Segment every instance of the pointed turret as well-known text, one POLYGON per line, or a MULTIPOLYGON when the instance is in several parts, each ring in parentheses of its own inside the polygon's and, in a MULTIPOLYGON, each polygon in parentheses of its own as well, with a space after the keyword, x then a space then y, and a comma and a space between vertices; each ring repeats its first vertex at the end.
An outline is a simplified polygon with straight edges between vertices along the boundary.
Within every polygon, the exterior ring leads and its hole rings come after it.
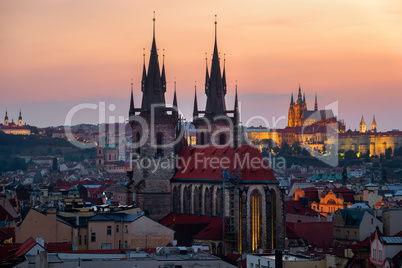
POLYGON ((174 83, 174 91, 173 104, 173 108, 175 108, 174 112, 177 113, 178 104, 177 103, 176 87, 176 80, 174 83))
POLYGON ((166 92, 166 81, 165 70, 165 66, 164 61, 165 55, 163 55, 163 64, 162 68, 161 81, 163 92, 166 92))
POLYGON ((240 130, 240 118, 238 101, 237 86, 237 82, 236 80, 235 93, 234 114, 234 136, 233 149, 236 150, 240 144, 241 143, 240 138, 240 134, 239 136, 240 130))
POLYGON ((299 83, 298 97, 297 102, 298 104, 302 103, 302 98, 301 87, 299 83))
POLYGON ((318 105, 317 98, 317 94, 315 94, 315 98, 314 111, 318 111, 318 105))
POLYGON ((5 118, 5 120, 8 119, 8 113, 6 109, 4 120, 5 118))
POLYGON ((361 121, 359 125, 359 132, 361 133, 365 133, 366 131, 366 124, 362 115, 361 121))
POLYGON ((161 76, 160 70, 155 35, 155 16, 153 19, 153 38, 151 52, 149 61, 148 70, 145 77, 145 64, 144 62, 143 79, 142 78, 143 86, 143 95, 141 107, 141 112, 148 113, 153 109, 154 105, 158 105, 155 111, 157 114, 161 114, 165 113, 165 98, 166 82, 163 78, 164 74, 164 68, 161 76))
POLYGON ((22 117, 21 110, 20 110, 18 119, 21 120, 22 120, 22 117))
POLYGON ((141 91, 143 92, 145 91, 145 87, 147 79, 146 69, 145 62, 145 49, 144 47, 143 60, 143 71, 142 76, 141 87, 141 91))
POLYGON ((293 93, 291 93, 291 98, 290 105, 294 105, 293 93))
POLYGON ((307 103, 306 102, 305 93, 303 93, 303 104, 307 103))
POLYGON ((194 100, 193 115, 194 117, 198 117, 199 114, 198 109, 197 97, 196 84, 195 86, 195 95, 194 100))
POLYGON ((224 84, 222 80, 222 77, 220 69, 220 62, 217 44, 217 23, 215 19, 215 39, 213 56, 210 75, 209 80, 209 84, 207 92, 207 102, 205 112, 206 116, 214 116, 226 114, 225 98, 224 84))
POLYGON ((225 65, 226 58, 225 60, 225 54, 224 56, 224 64, 222 77, 223 91, 225 96, 227 92, 226 78, 225 65))
POLYGON ((206 63, 206 68, 205 83, 205 94, 207 94, 208 96, 209 92, 209 77, 208 66, 207 57, 207 53, 205 53, 206 55, 206 59, 205 57, 206 63))
POLYGON ((373 116, 373 120, 371 125, 371 129, 373 132, 377 132, 377 124, 375 120, 375 116, 373 116))
POLYGON ((135 114, 135 110, 133 96, 133 81, 131 81, 131 96, 130 101, 129 116, 131 116, 135 114))

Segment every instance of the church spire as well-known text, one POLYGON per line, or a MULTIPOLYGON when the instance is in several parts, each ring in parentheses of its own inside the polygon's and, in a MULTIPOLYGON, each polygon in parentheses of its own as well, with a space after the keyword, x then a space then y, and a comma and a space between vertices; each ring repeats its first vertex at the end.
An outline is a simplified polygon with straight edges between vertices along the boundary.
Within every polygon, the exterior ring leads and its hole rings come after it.
POLYGON ((303 104, 306 104, 305 92, 304 94, 303 92, 303 104))
POLYGON ((148 68, 148 71, 145 75, 145 64, 144 62, 143 77, 143 95, 141 107, 141 112, 149 113, 154 105, 158 105, 155 111, 157 114, 161 114, 165 113, 165 96, 166 84, 163 78, 164 74, 160 72, 159 62, 158 57, 158 52, 156 44, 155 31, 155 14, 154 12, 153 25, 153 38, 148 68), (146 74, 146 78, 144 77, 146 74))
POLYGON ((293 93, 291 93, 291 100, 290 105, 294 105, 293 93))
POLYGON ((198 117, 199 114, 198 109, 197 96, 196 83, 195 85, 195 95, 194 100, 193 115, 194 117, 198 117))
POLYGON ((209 77, 208 66, 207 53, 205 53, 206 57, 205 56, 206 64, 206 68, 205 83, 205 94, 207 94, 208 96, 209 92, 209 77))
POLYGON ((371 129, 373 132, 377 132, 377 124, 375 118, 375 116, 373 116, 373 120, 371 125, 371 129))
POLYGON ((317 98, 317 94, 315 94, 315 98, 314 111, 318 111, 318 105, 317 98))
POLYGON ((299 88, 298 95, 297 104, 298 104, 302 103, 302 99, 301 86, 299 82, 299 88))
POLYGON ((177 107, 176 108, 178 107, 177 104, 176 88, 176 79, 175 77, 174 86, 174 92, 173 103, 173 107, 177 107))
MULTIPOLYGON (((164 65, 165 59, 164 61, 165 57, 165 55, 163 52, 163 64, 162 69, 161 80, 163 92, 166 92, 166 83, 165 68, 165 63, 164 65)), ((163 51, 164 53, 164 48, 163 51)))
POLYGON ((222 77, 223 91, 226 96, 227 90, 226 79, 225 64, 226 60, 225 57, 225 53, 224 56, 224 64, 222 77))
POLYGON ((3 119, 8 119, 8 113, 6 108, 5 114, 5 118, 3 119))
POLYGON ((133 96, 133 81, 131 81, 131 96, 130 101, 129 116, 131 116, 135 114, 135 110, 133 96))
POLYGON ((236 150, 240 144, 240 134, 239 136, 240 130, 239 131, 240 125, 240 118, 238 102, 237 86, 237 82, 236 80, 235 90, 235 94, 234 113, 234 140, 233 144, 234 150, 236 150))
POLYGON ((141 91, 144 92, 147 78, 146 70, 145 61, 145 48, 142 50, 144 50, 143 55, 143 71, 142 76, 141 87, 141 91))
POLYGON ((206 116, 213 116, 226 114, 225 95, 224 84, 221 73, 220 64, 219 54, 217 44, 217 26, 216 15, 215 18, 215 38, 214 49, 211 68, 209 80, 207 95, 207 102, 205 112, 206 116))

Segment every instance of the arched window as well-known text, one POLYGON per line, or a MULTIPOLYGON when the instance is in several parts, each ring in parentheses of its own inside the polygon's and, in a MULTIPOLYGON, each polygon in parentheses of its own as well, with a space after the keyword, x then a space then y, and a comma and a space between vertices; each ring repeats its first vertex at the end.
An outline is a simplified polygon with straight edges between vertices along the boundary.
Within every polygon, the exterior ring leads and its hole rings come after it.
POLYGON ((205 139, 204 141, 205 137, 205 136, 203 132, 200 134, 200 145, 204 145, 205 143, 205 139))
POLYGON ((205 191, 205 195, 204 210, 204 215, 211 215, 211 202, 212 204, 211 196, 211 192, 209 188, 207 187, 205 191))
POLYGON ((138 132, 140 131, 136 132, 135 137, 135 143, 137 143, 136 147, 137 147, 136 149, 136 153, 139 154, 141 153, 141 149, 139 144, 141 136, 140 138, 140 132, 138 132))
POLYGON ((183 213, 188 214, 190 214, 191 206, 191 188, 186 186, 184 189, 183 196, 183 213))
POLYGON ((175 186, 173 190, 173 211, 174 213, 178 213, 179 215, 180 211, 180 190, 175 186))
POLYGON ((216 204, 215 210, 216 212, 216 216, 220 217, 221 216, 222 206, 222 190, 218 188, 216 192, 216 200, 215 198, 216 204))
POLYGON ((262 213, 261 206, 261 195, 259 191, 258 190, 254 190, 251 194, 251 217, 252 245, 252 251, 254 252, 259 248, 261 247, 261 211, 262 213))
POLYGON ((219 144, 221 145, 225 145, 226 143, 226 138, 225 134, 221 133, 223 134, 220 134, 219 139, 219 144))
POLYGON ((195 187, 194 190, 194 214, 195 214, 199 215, 200 213, 200 189, 199 187, 195 187))
POLYGON ((162 155, 163 154, 163 150, 162 145, 163 147, 163 133, 159 132, 156 134, 156 138, 157 152, 155 152, 159 155, 162 155))

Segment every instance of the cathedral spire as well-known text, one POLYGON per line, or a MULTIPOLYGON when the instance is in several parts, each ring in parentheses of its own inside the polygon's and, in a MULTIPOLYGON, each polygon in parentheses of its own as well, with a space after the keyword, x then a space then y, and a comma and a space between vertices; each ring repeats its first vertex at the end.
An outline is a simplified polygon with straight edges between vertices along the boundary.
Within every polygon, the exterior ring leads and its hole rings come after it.
POLYGON ((240 143, 239 131, 240 125, 240 118, 238 102, 237 86, 237 82, 236 80, 235 90, 235 94, 234 113, 234 139, 233 146, 235 151, 238 147, 240 143))
POLYGON ((304 94, 303 92, 303 104, 306 104, 305 92, 304 94))
POLYGON ((165 66, 164 61, 165 63, 165 59, 164 48, 163 51, 163 64, 162 69, 161 80, 163 92, 166 92, 166 81, 165 70, 165 66))
POLYGON ((8 119, 8 113, 6 108, 5 114, 5 118, 3 119, 8 119))
POLYGON ((225 64, 226 60, 225 55, 224 53, 224 64, 222 77, 223 91, 226 96, 227 90, 226 79, 225 64))
POLYGON ((133 96, 133 82, 131 79, 131 96, 130 101, 129 116, 131 116, 135 114, 135 110, 133 96))
POLYGON ((317 94, 315 94, 315 98, 314 111, 318 111, 318 105, 317 98, 317 94))
POLYGON ((294 105, 293 93, 291 93, 291 100, 290 105, 294 105))
POLYGON ((299 82, 299 86, 298 97, 297 102, 298 104, 302 103, 302 99, 301 86, 299 82))
POLYGON ((206 116, 214 116, 226 114, 226 111, 224 85, 221 74, 219 54, 217 44, 217 26, 216 15, 215 17, 215 38, 214 49, 211 68, 208 87, 207 96, 207 102, 205 112, 206 116))
POLYGON ((195 95, 194 100, 193 115, 194 117, 198 117, 199 114, 198 109, 197 96, 196 83, 195 85, 195 95))
POLYGON ((206 57, 205 56, 206 64, 206 68, 205 83, 205 94, 207 94, 208 96, 209 92, 209 77, 208 66, 207 53, 205 53, 206 57))
POLYGON ((176 88, 176 79, 175 77, 174 86, 174 92, 173 103, 173 107, 177 107, 176 108, 178 107, 177 104, 176 88))
POLYGON ((144 52, 143 53, 143 71, 142 76, 141 87, 141 91, 144 92, 145 88, 145 86, 147 78, 146 70, 145 61, 145 48, 143 48, 144 52))
POLYGON ((148 70, 145 74, 145 65, 144 63, 143 76, 143 94, 141 108, 141 112, 149 113, 153 108, 155 104, 157 107, 155 111, 157 114, 161 114, 165 113, 165 96, 166 84, 163 78, 164 72, 161 75, 159 64, 158 56, 158 52, 156 44, 155 31, 155 14, 154 12, 153 25, 153 37, 151 51, 149 61, 148 70), (146 78, 144 77, 146 74, 146 78))
POLYGON ((373 116, 373 120, 371 125, 371 129, 373 132, 377 132, 377 124, 375 118, 375 116, 373 116))

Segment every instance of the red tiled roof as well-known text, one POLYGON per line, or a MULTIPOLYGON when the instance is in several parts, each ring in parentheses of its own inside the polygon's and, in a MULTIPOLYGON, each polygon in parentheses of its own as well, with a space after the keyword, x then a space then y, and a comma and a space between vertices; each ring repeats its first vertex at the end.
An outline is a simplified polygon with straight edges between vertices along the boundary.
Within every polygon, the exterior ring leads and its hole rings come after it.
POLYGON ((317 216, 317 212, 312 209, 309 207, 303 206, 300 201, 299 201, 289 200, 291 201, 286 201, 286 214, 309 215, 307 216, 317 216))
POLYGON ((24 255, 30 250, 37 244, 35 240, 32 238, 30 238, 24 242, 17 250, 12 256, 13 257, 20 257, 24 255))
POLYGON ((4 207, 0 205, 0 221, 6 221, 4 220, 11 221, 15 220, 17 219, 13 217, 4 207))
POLYGON ((175 230, 175 238, 178 242, 187 243, 191 241, 191 239, 208 240, 222 240, 222 221, 220 217, 215 217, 192 215, 171 213, 161 220, 160 223, 170 228, 175 230))
POLYGON ((51 252, 69 252, 73 251, 72 243, 70 242, 55 243, 57 242, 53 243, 46 243, 45 246, 46 251, 51 252))
POLYGON ((179 151, 179 159, 184 159, 184 161, 179 161, 179 168, 173 179, 206 179, 221 180, 221 171, 226 170, 229 172, 239 172, 240 180, 252 180, 261 181, 266 180, 277 181, 272 171, 268 166, 257 148, 250 145, 242 145, 234 151, 231 146, 205 146, 185 147, 179 151), (257 163, 253 165, 251 159, 257 163))
POLYGON ((287 222, 286 225, 288 228, 292 229, 295 234, 299 237, 303 237, 309 244, 313 244, 318 246, 325 245, 332 245, 333 227, 333 222, 301 222, 295 223, 287 222))

